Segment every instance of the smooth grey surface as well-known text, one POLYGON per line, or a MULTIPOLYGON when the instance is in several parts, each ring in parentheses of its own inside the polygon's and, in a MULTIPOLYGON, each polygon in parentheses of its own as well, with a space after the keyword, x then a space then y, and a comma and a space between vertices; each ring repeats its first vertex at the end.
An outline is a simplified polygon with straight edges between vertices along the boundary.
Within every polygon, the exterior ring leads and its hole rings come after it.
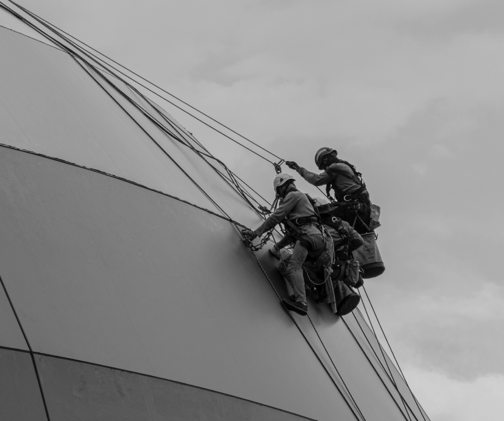
MULTIPOLYGON (((3 288, 0 286, 0 346, 24 350, 28 350, 28 347, 22 333, 3 288)), ((1 267, 0 269, 0 277, 1 275, 1 267)))
POLYGON ((5 421, 47 421, 47 420, 31 357, 28 353, 0 348, 0 420, 5 421))
POLYGON ((3 277, 34 351, 127 369, 218 391, 321 420, 331 419, 336 412, 343 421, 354 417, 290 319, 280 306, 276 297, 249 250, 245 248, 232 225, 228 222, 181 202, 109 177, 26 153, 0 148, 0 204, 3 217, 0 221, 0 265, 3 269, 3 277))
POLYGON ((69 420, 90 421, 134 420, 153 421, 163 420, 220 421, 300 421, 306 418, 251 402, 207 390, 169 381, 83 363, 45 356, 39 356, 36 361, 42 381, 51 421, 65 421, 69 420))

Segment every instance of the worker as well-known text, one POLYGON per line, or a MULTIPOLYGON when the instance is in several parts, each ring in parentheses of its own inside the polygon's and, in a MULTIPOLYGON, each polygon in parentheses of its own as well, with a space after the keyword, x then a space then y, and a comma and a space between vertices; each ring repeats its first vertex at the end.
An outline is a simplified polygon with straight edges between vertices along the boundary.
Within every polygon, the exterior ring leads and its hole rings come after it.
POLYGON ((371 232, 376 225, 371 223, 371 204, 369 194, 361 177, 353 165, 338 158, 336 150, 328 147, 323 147, 318 150, 315 156, 315 162, 318 168, 324 171, 319 174, 315 174, 300 166, 295 161, 287 161, 286 165, 290 168, 295 170, 309 183, 316 186, 326 185, 327 196, 330 196, 330 190, 333 189, 336 199, 341 205, 338 209, 338 217, 348 222, 360 233, 371 232))
POLYGON ((302 266, 307 258, 316 258, 325 251, 325 238, 317 223, 317 219, 314 208, 305 194, 297 190, 294 177, 286 173, 281 173, 276 176, 273 184, 276 195, 280 198, 278 208, 255 230, 246 229, 242 231, 243 236, 250 241, 273 229, 278 223, 283 223, 288 234, 295 243, 292 255, 288 256, 283 264, 284 269, 283 274, 295 293, 293 298, 282 299, 282 303, 287 310, 295 312, 303 316, 307 314, 307 306, 305 285, 302 266))

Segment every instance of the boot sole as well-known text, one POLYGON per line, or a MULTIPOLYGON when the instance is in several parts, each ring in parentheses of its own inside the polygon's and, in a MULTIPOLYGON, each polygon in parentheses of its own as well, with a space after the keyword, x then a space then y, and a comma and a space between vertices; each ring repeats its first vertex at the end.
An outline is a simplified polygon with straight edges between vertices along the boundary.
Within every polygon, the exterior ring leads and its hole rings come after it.
POLYGON ((293 311, 302 316, 306 316, 307 315, 307 311, 302 309, 298 307, 293 305, 289 302, 284 299, 282 301, 282 305, 285 309, 289 311, 293 311))

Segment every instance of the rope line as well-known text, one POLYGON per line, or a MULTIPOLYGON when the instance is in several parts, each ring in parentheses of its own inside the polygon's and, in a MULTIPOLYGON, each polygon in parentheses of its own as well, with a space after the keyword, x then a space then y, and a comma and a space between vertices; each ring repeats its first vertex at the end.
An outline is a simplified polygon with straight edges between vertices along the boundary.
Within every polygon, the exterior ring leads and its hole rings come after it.
MULTIPOLYGON (((251 190, 259 197, 264 201, 269 204, 271 203, 252 188, 237 175, 232 172, 223 162, 212 155, 195 137, 191 136, 191 139, 197 143, 205 152, 198 151, 197 149, 188 144, 186 145, 188 146, 201 156, 206 156, 214 160, 220 164, 232 178, 238 179, 242 183, 251 190)), ((178 127, 175 126, 174 123, 167 118, 150 99, 138 91, 135 87, 128 85, 132 90, 140 96, 146 101, 150 103, 151 105, 162 118, 175 130, 184 137, 180 132, 178 127)), ((211 167, 218 171, 215 167, 211 167)), ((255 202, 259 205, 259 202, 255 202)), ((250 194, 249 196, 253 198, 250 194)))
MULTIPOLYGON (((180 166, 176 160, 172 158, 170 154, 163 148, 161 146, 144 128, 118 101, 106 90, 105 91, 110 97, 136 124, 161 150, 182 172, 186 176, 207 198, 220 211, 226 216, 230 219, 229 215, 221 208, 218 204, 197 182, 180 166)), ((90 77, 101 86, 93 75, 83 66, 76 60, 77 62, 90 77)))
MULTIPOLYGON (((368 312, 367 307, 363 299, 361 301, 363 305, 364 309, 369 321, 369 326, 370 326, 374 336, 376 338, 378 346, 386 366, 384 366, 374 348, 370 342, 355 314, 353 314, 355 319, 372 350, 376 358, 389 378, 399 395, 401 399, 409 420, 411 421, 410 413, 406 407, 405 399, 399 389, 397 383, 395 379, 392 371, 388 363, 388 361, 383 348, 379 342, 376 333, 374 326, 371 320, 368 312)), ((362 299, 362 296, 359 289, 359 294, 362 299)))
MULTIPOLYGON (((158 93, 150 88, 132 78, 127 74, 106 62, 102 59, 84 49, 66 36, 61 33, 63 33, 76 40, 82 44, 123 68, 134 75, 176 99, 185 105, 196 111, 218 124, 270 154, 279 160, 281 158, 259 145, 204 113, 173 95, 134 72, 91 47, 35 14, 16 3, 13 1, 11 2, 41 24, 84 54, 91 59, 99 64, 108 66, 128 79, 133 81, 155 95, 166 101, 183 112, 189 115, 201 123, 220 134, 264 160, 272 164, 272 161, 234 139, 196 116, 158 93)), ((46 33, 38 32, 47 37, 46 33)), ((65 46, 65 51, 69 48, 65 46)), ((25 20, 23 17, 19 17, 25 20)))
MULTIPOLYGON (((57 31, 64 34, 110 61, 151 85, 173 98, 216 123, 262 150, 270 154, 280 160, 281 158, 250 139, 244 136, 200 110, 178 97, 152 82, 135 72, 99 51, 53 24, 47 21, 33 12, 27 10, 13 1, 11 2, 31 16, 51 27, 50 29, 57 34, 57 31), (55 28, 55 32, 52 28, 55 28)), ((148 90, 165 100, 166 99, 155 92, 151 90, 148 90)), ((104 62, 115 70, 120 71, 109 64, 104 62)), ((140 83, 139 85, 147 89, 149 89, 140 83)), ((134 81, 135 80, 126 75, 125 76, 134 81)), ((135 83, 139 83, 136 80, 135 83)))
MULTIPOLYGON (((259 216, 263 216, 250 201, 247 197, 253 197, 241 187, 234 177, 234 173, 221 161, 212 155, 199 151, 181 138, 166 128, 162 123, 135 101, 123 92, 113 83, 98 72, 96 68, 89 63, 85 61, 84 62, 89 66, 119 94, 137 109, 152 122, 162 131, 169 136, 183 145, 189 148, 209 164, 211 168, 215 170, 242 198, 259 216), (229 178, 227 178, 205 159, 203 158, 204 156, 214 160, 220 164, 226 171, 229 178)), ((164 153, 168 155, 165 149, 157 142, 147 132, 117 101, 105 90, 116 102, 137 124, 156 144, 164 153)), ((169 124, 180 134, 177 127, 176 129, 171 122, 169 124)), ((175 164, 181 168, 176 161, 172 159, 175 164)), ((259 202, 255 202, 259 205, 259 202)), ((222 208, 218 207, 223 211, 222 208)))
MULTIPOLYGON (((375 366, 372 362, 367 353, 362 346, 360 342, 344 318, 342 319, 348 330, 354 339, 361 351, 365 356, 371 366, 375 372, 375 373, 380 380, 383 386, 384 386, 392 400, 396 405, 398 409, 406 420, 409 419, 409 415, 410 414, 406 415, 387 385, 375 366)), ((382 364, 380 363, 381 368, 386 372, 382 364)), ((356 319, 358 325, 362 329, 359 322, 356 319)), ((418 421, 418 418, 413 414, 416 420, 418 421)), ((372 349, 372 345, 368 342, 368 343, 372 349)), ((406 401, 406 405, 410 406, 406 401)), ((401 396, 400 392, 397 393, 401 396)), ((375 352, 375 356, 377 355, 375 352)))
MULTIPOLYGON (((388 387, 381 377, 371 361, 369 357, 366 356, 370 364, 393 400, 398 408, 401 412, 405 419, 411 421, 410 413, 412 413, 416 420, 418 421, 418 419, 411 409, 410 405, 408 403, 405 399, 402 393, 397 386, 393 377, 386 369, 375 350, 369 339, 365 333, 363 328, 355 314, 353 314, 355 320, 367 342, 373 353, 379 365, 384 372, 399 396, 404 409, 404 413, 388 387)), ((357 338, 352 331, 352 335, 359 346, 363 352, 365 352, 359 342, 357 338)), ((350 328, 346 321, 344 321, 348 328, 350 331, 350 328)), ((379 341, 378 346, 380 347, 379 341)))
POLYGON ((24 328, 19 317, 9 293, 3 280, 0 276, 0 283, 8 301, 15 318, 20 329, 23 337, 27 345, 33 366, 38 386, 41 396, 44 408, 45 413, 48 421, 51 420, 48 409, 45 394, 43 389, 40 375, 37 364, 36 365, 35 355, 31 345, 24 328))
MULTIPOLYGON (((396 365, 402 377, 402 379, 406 385, 411 395, 416 403, 418 409, 422 415, 423 419, 425 420, 425 414, 418 401, 412 391, 407 381, 398 361, 388 339, 376 312, 367 292, 366 288, 363 285, 363 289, 365 293, 374 315, 377 321, 380 328, 382 334, 394 359, 396 365)), ((376 333, 375 336, 377 338, 376 333)))
POLYGON ((344 380, 343 377, 337 368, 336 365, 324 343, 321 337, 312 320, 308 314, 307 315, 307 316, 318 338, 330 360, 333 366, 344 386, 347 392, 356 408, 363 420, 365 420, 365 418, 357 403, 354 398, 344 380))

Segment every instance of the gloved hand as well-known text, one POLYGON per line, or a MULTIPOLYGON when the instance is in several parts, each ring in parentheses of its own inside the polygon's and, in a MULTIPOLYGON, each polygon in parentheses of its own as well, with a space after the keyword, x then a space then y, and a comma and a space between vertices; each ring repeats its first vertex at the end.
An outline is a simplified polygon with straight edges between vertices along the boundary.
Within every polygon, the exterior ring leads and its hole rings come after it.
POLYGON ((286 161, 285 164, 290 168, 294 170, 298 170, 300 168, 298 164, 296 162, 292 161, 286 161))
POLYGON ((257 236, 257 234, 253 230, 246 228, 241 231, 242 236, 246 239, 250 241, 254 240, 257 236))
POLYGON ((269 250, 269 253, 273 255, 276 258, 280 260, 281 258, 280 250, 278 249, 277 245, 273 245, 269 250))

